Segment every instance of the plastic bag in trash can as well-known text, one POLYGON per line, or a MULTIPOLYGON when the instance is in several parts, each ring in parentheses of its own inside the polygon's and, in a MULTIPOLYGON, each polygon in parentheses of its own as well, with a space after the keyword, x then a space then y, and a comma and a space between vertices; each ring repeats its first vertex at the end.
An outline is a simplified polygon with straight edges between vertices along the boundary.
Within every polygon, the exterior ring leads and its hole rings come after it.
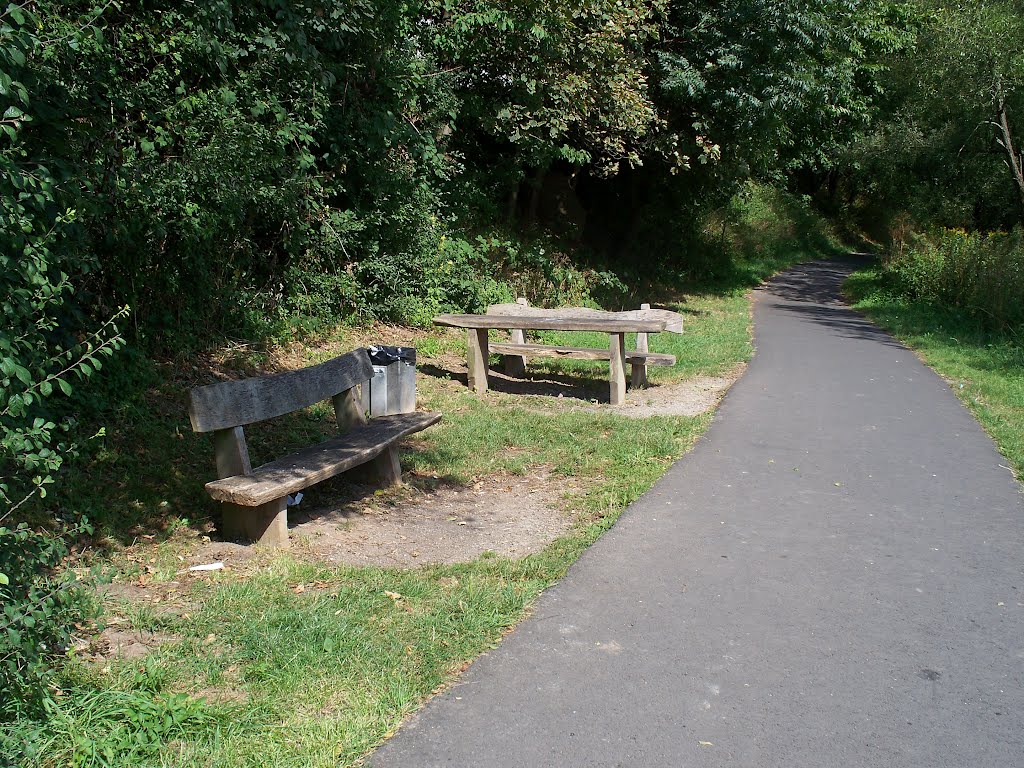
POLYGON ((401 361, 410 364, 414 365, 416 361, 416 352, 415 348, 407 347, 375 345, 367 348, 372 365, 382 366, 401 361))

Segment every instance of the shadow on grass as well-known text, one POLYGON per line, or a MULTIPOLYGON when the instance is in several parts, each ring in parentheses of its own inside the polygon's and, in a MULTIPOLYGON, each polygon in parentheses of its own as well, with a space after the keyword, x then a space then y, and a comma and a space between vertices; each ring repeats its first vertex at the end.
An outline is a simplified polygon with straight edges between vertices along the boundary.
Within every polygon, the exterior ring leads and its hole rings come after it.
MULTIPOLYGON (((505 394, 525 396, 566 397, 587 401, 609 402, 610 396, 607 374, 602 379, 588 377, 586 372, 581 371, 579 375, 551 372, 542 363, 534 366, 534 370, 527 369, 525 377, 510 377, 503 372, 500 366, 490 365, 488 375, 488 390, 505 394)), ((417 367, 417 373, 443 380, 455 380, 468 387, 468 377, 466 373, 452 371, 430 364, 424 364, 417 367)))

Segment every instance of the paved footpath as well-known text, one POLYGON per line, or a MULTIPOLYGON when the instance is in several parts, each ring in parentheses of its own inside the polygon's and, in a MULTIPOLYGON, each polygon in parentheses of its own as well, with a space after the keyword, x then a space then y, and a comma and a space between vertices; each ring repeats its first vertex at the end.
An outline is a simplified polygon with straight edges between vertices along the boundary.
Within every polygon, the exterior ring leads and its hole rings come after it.
POLYGON ((748 371, 729 393, 707 435, 537 602, 535 613, 495 650, 474 663, 450 691, 434 699, 370 759, 376 768, 435 766, 514 768, 632 766, 774 768, 1018 768, 1024 765, 1024 498, 993 444, 944 383, 905 349, 836 299, 847 266, 821 262, 792 270, 758 293, 755 307, 756 355, 748 371))

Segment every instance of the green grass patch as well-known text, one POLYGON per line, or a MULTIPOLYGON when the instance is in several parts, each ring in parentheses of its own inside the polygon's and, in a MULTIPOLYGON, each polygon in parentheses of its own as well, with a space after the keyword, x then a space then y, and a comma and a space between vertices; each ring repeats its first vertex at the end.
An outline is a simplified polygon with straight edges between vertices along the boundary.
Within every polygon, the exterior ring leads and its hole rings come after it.
POLYGON ((846 283, 846 289, 858 309, 863 311, 874 321, 919 353, 923 360, 941 375, 994 439, 1011 464, 1018 478, 1024 478, 1024 347, 1021 339, 1012 334, 986 330, 981 322, 964 311, 924 301, 912 301, 888 289, 880 269, 872 268, 855 272, 846 283))

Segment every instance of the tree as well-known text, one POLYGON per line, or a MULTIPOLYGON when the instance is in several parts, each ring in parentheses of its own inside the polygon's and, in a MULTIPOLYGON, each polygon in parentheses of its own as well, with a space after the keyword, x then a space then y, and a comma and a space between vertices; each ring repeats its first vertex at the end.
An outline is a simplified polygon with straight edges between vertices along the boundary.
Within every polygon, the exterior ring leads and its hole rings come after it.
POLYGON ((892 58, 884 83, 886 88, 885 111, 870 134, 851 154, 852 161, 863 168, 859 176, 864 197, 894 201, 902 209, 909 209, 917 219, 952 226, 992 229, 1012 226, 1024 218, 1024 180, 1020 146, 1021 118, 1024 112, 1024 5, 1018 0, 983 0, 971 3, 919 0, 917 7, 918 34, 913 49, 892 58))

